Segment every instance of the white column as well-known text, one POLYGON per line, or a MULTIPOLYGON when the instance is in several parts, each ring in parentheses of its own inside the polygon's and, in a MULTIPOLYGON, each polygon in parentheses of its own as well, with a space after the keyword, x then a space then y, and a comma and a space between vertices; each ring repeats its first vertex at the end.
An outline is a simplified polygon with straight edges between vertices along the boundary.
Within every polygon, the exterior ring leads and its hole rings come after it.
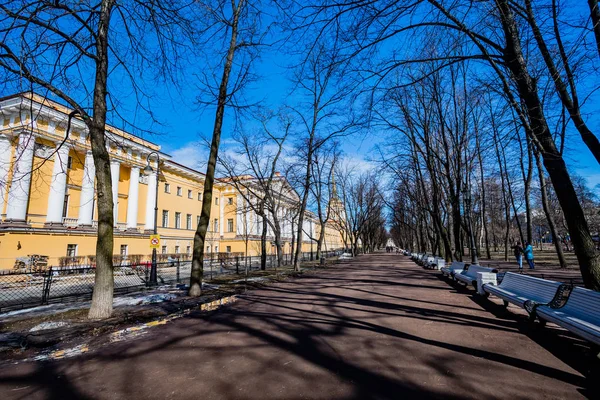
POLYGON ((138 200, 140 168, 136 166, 132 166, 131 171, 129 185, 128 201, 127 216, 127 229, 137 229, 138 200))
POLYGON ((245 206, 245 202, 241 194, 238 194, 236 200, 236 229, 237 235, 239 235, 244 234, 243 223, 243 218, 247 211, 248 211, 245 206))
POLYGON ((115 160, 111 160, 110 165, 112 188, 113 208, 114 224, 116 227, 118 220, 118 192, 120 169, 120 162, 115 160))
POLYGON ((156 199, 156 194, 158 179, 156 167, 153 167, 155 172, 148 176, 148 181, 146 208, 145 226, 145 230, 153 230, 154 226, 154 221, 155 213, 154 211, 156 199))
POLYGON ((85 159, 80 198, 80 206, 78 220, 78 225, 91 226, 94 208, 94 192, 95 170, 93 157, 91 151, 87 151, 85 159))
POLYGON ((6 218, 10 220, 21 221, 26 221, 26 215, 29 198, 33 158, 34 152, 35 137, 31 134, 22 133, 19 138, 19 142, 16 153, 16 160, 10 189, 9 191, 6 218))
POLYGON ((70 147, 63 143, 62 146, 56 149, 54 157, 54 163, 49 195, 46 222, 58 224, 62 223, 63 211, 67 181, 67 164, 70 147))
POLYGON ((219 204, 220 204, 219 219, 219 231, 220 236, 223 236, 224 232, 224 227, 225 223, 224 218, 224 202, 225 198, 222 194, 218 197, 220 197, 219 204))
POLYGON ((5 135, 0 135, 0 214, 4 213, 4 206, 6 202, 7 194, 6 188, 8 187, 8 175, 10 167, 11 155, 11 147, 12 147, 10 139, 5 135))

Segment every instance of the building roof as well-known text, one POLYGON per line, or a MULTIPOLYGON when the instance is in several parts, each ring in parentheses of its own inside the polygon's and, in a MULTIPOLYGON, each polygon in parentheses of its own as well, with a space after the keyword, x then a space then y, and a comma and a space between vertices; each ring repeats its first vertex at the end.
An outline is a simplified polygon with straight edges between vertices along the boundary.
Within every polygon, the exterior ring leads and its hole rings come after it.
MULTIPOLYGON (((73 111, 73 109, 47 97, 43 96, 31 91, 27 91, 14 94, 0 98, 0 102, 20 97, 26 99, 67 115, 73 111)), ((129 140, 140 145, 150 148, 157 151, 160 150, 160 145, 138 136, 115 127, 109 124, 106 124, 106 131, 129 140)), ((82 120, 81 118, 76 116, 76 119, 82 120)))

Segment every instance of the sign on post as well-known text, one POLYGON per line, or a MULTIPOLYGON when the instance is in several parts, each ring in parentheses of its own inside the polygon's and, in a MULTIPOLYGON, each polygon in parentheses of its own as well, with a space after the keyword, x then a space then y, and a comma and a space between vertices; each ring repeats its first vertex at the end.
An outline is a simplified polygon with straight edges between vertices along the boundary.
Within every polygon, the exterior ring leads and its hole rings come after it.
POLYGON ((150 235, 150 248, 153 249, 158 249, 160 246, 160 235, 156 234, 158 235, 150 235))

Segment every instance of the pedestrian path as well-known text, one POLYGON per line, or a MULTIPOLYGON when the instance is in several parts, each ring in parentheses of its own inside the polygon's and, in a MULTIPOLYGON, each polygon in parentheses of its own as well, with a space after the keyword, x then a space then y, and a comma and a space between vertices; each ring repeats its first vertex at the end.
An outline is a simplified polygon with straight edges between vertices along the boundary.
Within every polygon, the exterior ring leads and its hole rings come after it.
POLYGON ((595 398, 589 374, 595 366, 582 363, 580 343, 555 329, 547 329, 542 333, 529 329, 524 318, 470 292, 452 286, 435 272, 422 270, 405 257, 395 254, 379 253, 359 257, 313 274, 247 293, 235 303, 212 313, 196 313, 151 330, 144 336, 105 347, 81 357, 46 363, 22 364, 0 370, 0 398, 5 399, 19 398, 180 399, 313 399, 496 398, 595 398))

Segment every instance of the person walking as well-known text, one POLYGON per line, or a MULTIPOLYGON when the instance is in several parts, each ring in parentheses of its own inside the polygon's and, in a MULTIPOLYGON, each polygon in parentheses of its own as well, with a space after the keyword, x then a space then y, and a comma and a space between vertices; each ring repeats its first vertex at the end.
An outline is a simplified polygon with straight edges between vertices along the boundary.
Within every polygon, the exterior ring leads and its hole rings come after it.
POLYGON ((523 247, 522 247, 520 242, 516 242, 515 246, 513 246, 514 254, 514 255, 519 266, 519 273, 523 273, 522 258, 524 251, 523 247))
POLYGON ((533 248, 531 244, 528 242, 526 242, 526 246, 524 250, 524 254, 527 262, 531 270, 535 269, 534 260, 533 248))

